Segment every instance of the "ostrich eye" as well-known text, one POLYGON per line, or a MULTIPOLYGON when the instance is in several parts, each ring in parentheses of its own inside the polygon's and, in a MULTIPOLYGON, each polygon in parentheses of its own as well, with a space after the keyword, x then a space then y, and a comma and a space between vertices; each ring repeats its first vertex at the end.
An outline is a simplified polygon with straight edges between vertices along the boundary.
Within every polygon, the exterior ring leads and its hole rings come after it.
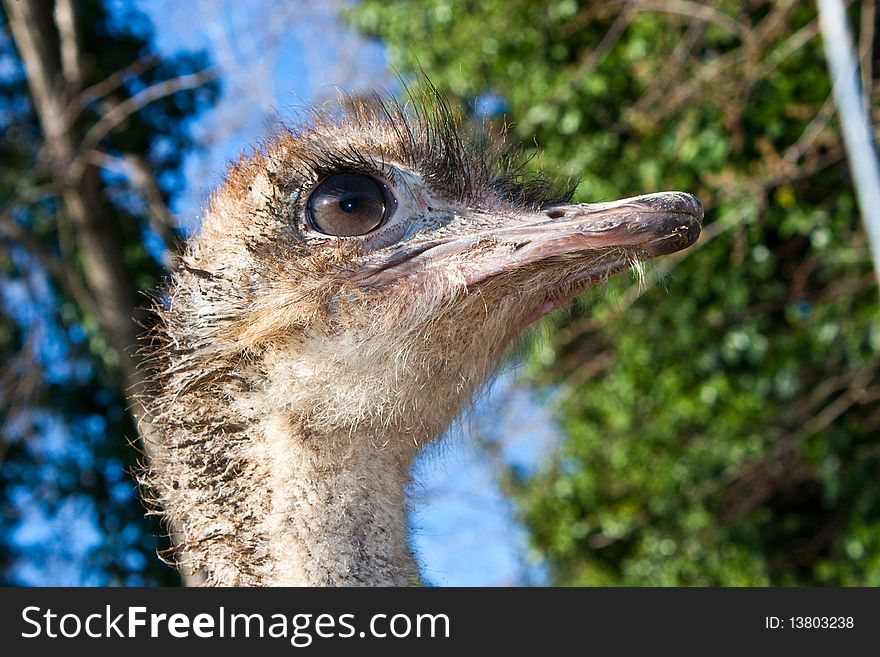
POLYGON ((319 184, 310 197, 307 204, 308 219, 314 229, 325 234, 337 236, 352 236, 363 235, 377 229, 393 212, 397 203, 384 186, 369 176, 353 173, 341 173, 329 177, 319 184))

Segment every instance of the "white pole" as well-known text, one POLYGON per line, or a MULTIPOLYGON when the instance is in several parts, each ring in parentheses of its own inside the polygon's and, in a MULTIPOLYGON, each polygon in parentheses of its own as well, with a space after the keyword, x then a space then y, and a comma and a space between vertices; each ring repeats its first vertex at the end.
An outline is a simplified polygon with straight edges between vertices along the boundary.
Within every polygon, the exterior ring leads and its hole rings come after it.
POLYGON ((833 90, 843 131, 844 141, 851 167, 851 173, 863 221, 870 245, 876 275, 880 283, 880 169, 873 137, 870 118, 866 113, 861 94, 857 63, 843 2, 839 0, 818 0, 820 27, 833 84, 833 90))

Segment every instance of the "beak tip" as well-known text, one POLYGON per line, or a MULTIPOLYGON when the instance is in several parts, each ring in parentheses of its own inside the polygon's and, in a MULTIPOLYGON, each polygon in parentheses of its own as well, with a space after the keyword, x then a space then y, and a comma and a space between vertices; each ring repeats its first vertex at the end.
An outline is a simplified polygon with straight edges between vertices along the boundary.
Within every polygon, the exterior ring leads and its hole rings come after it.
POLYGON ((704 212, 702 204, 698 198, 690 193, 680 192, 668 192, 654 196, 655 201, 652 209, 655 214, 653 221, 654 231, 657 236, 648 243, 648 252, 650 257, 670 254, 684 249, 692 245, 699 238, 704 212))

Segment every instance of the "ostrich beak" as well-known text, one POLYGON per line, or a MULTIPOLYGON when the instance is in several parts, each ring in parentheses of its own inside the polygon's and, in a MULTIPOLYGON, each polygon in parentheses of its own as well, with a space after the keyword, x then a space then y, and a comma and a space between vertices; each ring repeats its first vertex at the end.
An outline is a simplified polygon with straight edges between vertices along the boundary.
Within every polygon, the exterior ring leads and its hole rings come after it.
POLYGON ((577 282, 588 281, 626 268, 633 262, 679 251, 693 244, 700 234, 703 208, 696 196, 680 192, 666 192, 595 204, 566 204, 547 208, 528 216, 512 218, 497 226, 417 244, 398 251, 380 263, 373 263, 355 274, 360 284, 383 286, 409 276, 428 275, 438 268, 469 286, 479 284, 503 273, 514 271, 539 262, 556 260, 564 256, 569 263, 578 263, 577 282))

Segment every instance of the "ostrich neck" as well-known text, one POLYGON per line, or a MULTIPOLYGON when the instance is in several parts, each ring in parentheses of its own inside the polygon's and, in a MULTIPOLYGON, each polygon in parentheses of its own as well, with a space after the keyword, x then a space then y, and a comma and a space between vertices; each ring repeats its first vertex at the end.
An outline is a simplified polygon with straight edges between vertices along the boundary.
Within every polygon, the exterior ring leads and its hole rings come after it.
POLYGON ((390 448, 404 441, 385 436, 381 442, 371 435, 310 435, 284 414, 269 415, 263 422, 264 456, 268 461, 268 512, 263 530, 270 546, 267 585, 343 586, 348 585, 395 586, 414 585, 417 581, 417 570, 406 539, 406 506, 404 489, 408 481, 409 458, 390 448))

